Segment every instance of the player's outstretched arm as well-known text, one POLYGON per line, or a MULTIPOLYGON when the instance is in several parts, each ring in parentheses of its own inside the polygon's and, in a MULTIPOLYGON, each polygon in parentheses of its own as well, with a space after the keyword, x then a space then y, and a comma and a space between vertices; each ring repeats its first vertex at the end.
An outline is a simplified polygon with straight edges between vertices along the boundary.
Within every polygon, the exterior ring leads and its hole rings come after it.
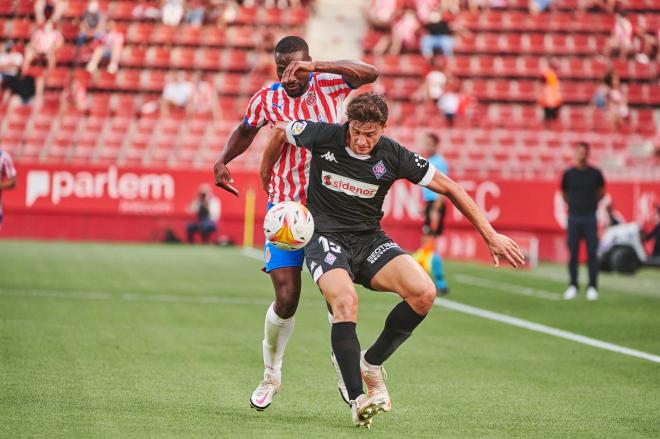
POLYGON ((274 126, 267 141, 260 166, 260 177, 263 189, 267 192, 273 168, 282 153, 283 146, 286 142, 286 132, 285 130, 286 124, 280 123, 274 126))
POLYGON ((338 61, 295 61, 290 63, 282 76, 282 83, 286 83, 291 81, 295 81, 298 75, 306 75, 313 72, 326 73, 331 73, 343 76, 346 82, 353 88, 357 88, 364 85, 375 82, 379 75, 378 70, 373 66, 360 61, 346 60, 338 61))
POLYGON ((499 256, 506 258, 515 268, 524 264, 524 257, 517 243, 507 236, 497 233, 475 203, 462 187, 445 175, 436 170, 433 178, 427 187, 437 193, 446 196, 473 225, 482 236, 488 247, 492 257, 495 267, 499 266, 499 256))
POLYGON ((253 141, 260 128, 254 128, 249 126, 242 122, 231 134, 225 145, 224 149, 214 163, 214 167, 215 185, 237 196, 239 195, 238 190, 232 186, 233 180, 226 165, 232 160, 246 151, 253 141))

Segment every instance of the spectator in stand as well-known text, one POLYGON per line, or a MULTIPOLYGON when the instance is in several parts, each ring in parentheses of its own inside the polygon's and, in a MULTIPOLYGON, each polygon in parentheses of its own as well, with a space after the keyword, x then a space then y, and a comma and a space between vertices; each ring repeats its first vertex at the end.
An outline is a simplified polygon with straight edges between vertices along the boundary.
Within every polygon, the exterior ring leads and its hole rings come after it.
POLYGON ((651 256, 656 257, 660 257, 660 206, 656 206, 655 216, 656 222, 655 226, 651 231, 647 233, 643 233, 643 239, 645 242, 650 240, 654 240, 654 244, 651 256))
POLYGON ((66 9, 67 5, 67 0, 36 0, 34 3, 34 9, 36 21, 38 25, 44 24, 47 20, 56 23, 59 21, 66 9))
POLYGON ((607 111, 608 118, 612 123, 615 129, 619 129, 627 119, 629 115, 629 108, 620 86, 620 78, 616 70, 610 68, 603 78, 603 82, 598 88, 593 98, 593 101, 597 108, 602 109, 607 111))
POLYGON ((100 9, 98 1, 94 0, 90 0, 80 19, 79 26, 79 31, 76 42, 76 57, 81 46, 82 46, 92 39, 97 39, 101 37, 105 26, 105 18, 100 9))
POLYGON ((205 0, 190 0, 188 3, 188 8, 186 12, 186 17, 185 19, 186 23, 195 26, 202 26, 204 22, 205 12, 205 0))
POLYGON ((168 115, 171 109, 176 109, 180 111, 185 111, 192 98, 194 90, 194 84, 186 78, 186 72, 180 71, 175 74, 174 79, 170 76, 167 81, 164 88, 161 100, 161 114, 168 115))
POLYGON ((152 2, 148 0, 139 0, 133 9, 132 14, 133 18, 137 20, 156 20, 160 19, 161 15, 161 11, 158 7, 154 6, 152 2))
POLYGON ((532 15, 536 15, 540 13, 549 11, 551 9, 553 0, 529 0, 529 11, 532 15))
POLYGON ((448 126, 453 127, 456 115, 459 114, 464 107, 463 102, 463 98, 460 93, 460 79, 452 77, 448 82, 444 91, 437 103, 439 109, 445 117, 448 126))
POLYGON ((20 52, 16 50, 13 41, 9 40, 3 44, 0 54, 0 86, 5 79, 10 80, 18 76, 19 73, 23 64, 23 56, 20 52))
POLYGON ((209 74, 205 76, 199 73, 195 74, 193 91, 187 109, 189 113, 200 114, 212 114, 214 119, 218 119, 219 115, 219 104, 217 92, 213 82, 213 75, 209 74))
POLYGON ((418 102, 428 103, 432 102, 436 104, 443 94, 446 85, 448 81, 447 75, 445 74, 444 69, 445 64, 443 59, 438 65, 433 65, 433 58, 432 61, 432 65, 430 70, 426 75, 423 83, 413 96, 413 99, 418 102))
POLYGON ((203 243, 208 243, 210 237, 217 229, 217 223, 220 218, 220 203, 219 199, 211 195, 209 185, 202 185, 199 190, 198 197, 190 204, 188 211, 196 215, 196 221, 187 224, 186 230, 187 232, 187 239, 190 244, 194 243, 195 234, 199 233, 203 243))
POLYGON ((5 80, 2 87, 4 91, 0 105, 3 105, 8 102, 9 109, 19 105, 28 105, 33 103, 40 104, 42 99, 45 82, 42 76, 34 77, 29 70, 28 73, 13 77, 5 80))
POLYGON ((117 72, 123 46, 125 40, 124 36, 116 27, 114 21, 108 23, 106 33, 94 42, 94 50, 86 68, 88 72, 93 73, 97 70, 99 63, 103 61, 108 61, 107 71, 112 74, 117 72))
POLYGON ((580 241, 585 240, 588 254, 589 283, 586 292, 587 300, 598 300, 597 286, 598 266, 597 253, 598 241, 596 212, 598 204, 605 194, 605 180, 600 170, 591 166, 588 161, 589 153, 589 145, 585 142, 581 142, 576 145, 576 165, 564 172, 561 182, 561 188, 564 200, 568 206, 567 243, 570 254, 569 266, 570 282, 569 286, 562 296, 566 300, 570 300, 576 297, 578 290, 578 262, 580 241))
POLYGON ((161 5, 161 16, 163 24, 170 26, 178 26, 183 18, 185 6, 185 0, 162 0, 161 5))
POLYGON ((0 230, 1 228, 3 219, 2 202, 2 194, 4 190, 10 190, 16 188, 17 174, 11 156, 8 152, 0 149, 0 230))
POLYGON ((604 52, 608 57, 612 58, 617 51, 621 60, 627 59, 633 48, 633 41, 634 31, 632 23, 626 17, 624 11, 617 11, 615 18, 615 22, 612 34, 607 41, 604 52))
POLYGON ((391 27, 391 32, 385 33, 374 47, 374 54, 381 55, 388 51, 392 55, 399 55, 404 47, 409 48, 413 48, 416 42, 418 30, 421 28, 415 10, 409 7, 405 7, 398 12, 391 27))
POLYGON ((364 15, 369 25, 376 30, 386 32, 390 31, 395 18, 399 12, 401 1, 399 0, 370 0, 365 4, 364 15))
POLYGON ((428 33, 420 38, 420 52, 428 59, 433 57, 435 50, 440 49, 444 56, 450 56, 453 54, 454 40, 454 34, 465 35, 470 33, 462 25, 459 18, 448 12, 443 12, 441 7, 436 7, 427 15, 428 19, 424 23, 424 27, 428 33))
POLYGON ((560 84, 558 76, 556 72, 557 68, 555 60, 548 60, 541 79, 543 83, 539 99, 539 103, 543 109, 544 115, 544 120, 547 126, 558 119, 559 110, 562 104, 562 99, 560 89, 560 84))
POLYGON ((657 30, 657 34, 646 31, 642 29, 636 34, 634 44, 636 53, 635 59, 642 64, 648 64, 650 61, 655 60, 660 61, 659 44, 660 46, 660 29, 657 30))
POLYGON ((22 69, 23 75, 27 72, 35 58, 45 58, 47 62, 48 70, 54 69, 56 62, 56 51, 63 45, 64 39, 61 33, 54 26, 52 22, 46 22, 44 25, 36 29, 32 35, 29 43, 25 49, 25 55, 22 69))
POLYGON ((73 109, 74 110, 79 113, 83 113, 87 111, 89 107, 89 103, 87 91, 85 84, 79 77, 72 76, 67 87, 64 88, 60 96, 60 105, 59 107, 60 113, 65 113, 73 109))

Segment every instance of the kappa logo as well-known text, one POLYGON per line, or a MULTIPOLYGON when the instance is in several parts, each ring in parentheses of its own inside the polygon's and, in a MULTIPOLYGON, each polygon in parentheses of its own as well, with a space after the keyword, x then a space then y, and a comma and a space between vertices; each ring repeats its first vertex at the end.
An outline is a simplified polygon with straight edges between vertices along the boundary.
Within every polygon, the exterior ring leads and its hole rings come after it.
POLYGON ((382 160, 380 160, 377 164, 372 167, 372 170, 376 178, 379 179, 384 175, 386 174, 387 170, 382 160))
POLYGON ((332 153, 329 151, 328 150, 325 154, 321 155, 321 157, 330 162, 333 162, 338 163, 334 155, 334 153, 332 153))
POLYGON ((322 170, 322 182, 323 186, 330 190, 344 193, 351 196, 355 196, 361 198, 373 198, 376 194, 378 192, 379 186, 363 182, 322 170))
POLYGON ((418 167, 422 168, 426 166, 427 164, 427 160, 421 156, 422 155, 416 153, 415 156, 415 162, 418 167))

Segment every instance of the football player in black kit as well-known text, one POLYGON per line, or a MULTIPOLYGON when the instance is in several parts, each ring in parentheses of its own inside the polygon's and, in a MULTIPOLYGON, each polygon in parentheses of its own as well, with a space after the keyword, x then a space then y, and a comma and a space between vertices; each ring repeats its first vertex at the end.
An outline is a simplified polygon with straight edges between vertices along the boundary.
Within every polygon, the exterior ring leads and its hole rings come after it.
POLYGON ((405 179, 444 195, 454 204, 482 235, 497 267, 501 256, 515 267, 524 263, 524 258, 517 244, 509 238, 496 232, 473 201, 459 185, 437 170, 418 154, 412 152, 382 134, 387 121, 388 109, 383 97, 368 93, 355 97, 347 107, 348 120, 344 125, 299 121, 278 124, 273 131, 265 151, 261 171, 266 177, 284 142, 307 148, 312 154, 307 206, 314 217, 316 231, 305 249, 306 265, 329 305, 333 316, 331 334, 333 361, 341 375, 338 382, 343 397, 351 406, 354 425, 370 427, 372 416, 381 411, 390 411, 391 403, 384 381, 382 365, 411 334, 429 312, 436 297, 436 287, 420 265, 385 234, 380 225, 383 201, 389 189, 397 179, 405 179), (371 347, 361 353, 356 331, 358 300, 354 282, 372 290, 396 292, 403 300, 387 316, 383 331, 371 347), (368 393, 363 392, 362 377, 367 385, 368 393))

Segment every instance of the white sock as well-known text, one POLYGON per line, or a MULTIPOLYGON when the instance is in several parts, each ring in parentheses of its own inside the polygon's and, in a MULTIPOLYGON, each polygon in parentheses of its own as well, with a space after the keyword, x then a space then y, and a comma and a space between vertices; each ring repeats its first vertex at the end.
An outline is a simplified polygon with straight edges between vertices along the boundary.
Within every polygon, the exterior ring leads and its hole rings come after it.
POLYGON ((293 330, 295 322, 295 318, 282 319, 274 312, 274 303, 268 308, 265 319, 263 347, 263 354, 265 371, 276 379, 281 381, 281 371, 283 356, 287 342, 293 330))

